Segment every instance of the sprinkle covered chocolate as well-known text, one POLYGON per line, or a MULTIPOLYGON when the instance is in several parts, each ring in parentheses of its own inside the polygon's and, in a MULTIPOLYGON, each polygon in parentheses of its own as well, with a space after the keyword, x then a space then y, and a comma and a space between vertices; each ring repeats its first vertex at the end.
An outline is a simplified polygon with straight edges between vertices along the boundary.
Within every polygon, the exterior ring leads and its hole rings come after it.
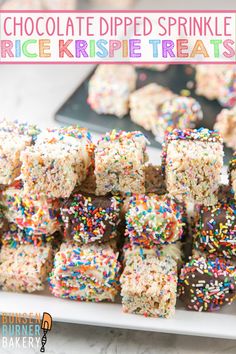
POLYGON ((122 203, 121 197, 117 196, 97 196, 86 194, 75 193, 66 201, 61 210, 63 220, 65 227, 65 237, 81 243, 88 243, 96 241, 106 241, 116 236, 118 227, 121 221, 120 214, 122 203))
POLYGON ((194 244, 195 248, 201 251, 205 251, 210 254, 214 254, 228 258, 236 258, 236 205, 232 200, 229 204, 223 203, 217 203, 216 205, 209 207, 200 207, 197 213, 195 221, 196 222, 195 231, 194 244))
POLYGON ((179 294, 180 298, 184 303, 187 309, 198 311, 215 311, 220 309, 225 304, 230 304, 236 297, 236 267, 230 263, 220 258, 209 258, 201 257, 196 259, 192 258, 189 262, 185 264, 181 271, 179 278, 179 294))

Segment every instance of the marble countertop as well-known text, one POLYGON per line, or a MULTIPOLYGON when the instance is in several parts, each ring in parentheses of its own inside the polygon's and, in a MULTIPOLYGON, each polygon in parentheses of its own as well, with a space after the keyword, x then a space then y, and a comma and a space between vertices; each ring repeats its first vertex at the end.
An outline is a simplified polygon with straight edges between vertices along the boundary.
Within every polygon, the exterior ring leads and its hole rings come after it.
MULTIPOLYGON (((155 333, 113 329, 69 324, 63 324, 55 323, 53 331, 47 335, 46 354, 223 354, 236 354, 236 342, 229 340, 193 337, 187 336, 181 336, 170 334, 155 333)), ((25 349, 21 351, 17 350, 14 354, 38 354, 40 349, 30 350, 25 349)), ((9 350, 0 351, 1 354, 11 354, 14 352, 9 350)))

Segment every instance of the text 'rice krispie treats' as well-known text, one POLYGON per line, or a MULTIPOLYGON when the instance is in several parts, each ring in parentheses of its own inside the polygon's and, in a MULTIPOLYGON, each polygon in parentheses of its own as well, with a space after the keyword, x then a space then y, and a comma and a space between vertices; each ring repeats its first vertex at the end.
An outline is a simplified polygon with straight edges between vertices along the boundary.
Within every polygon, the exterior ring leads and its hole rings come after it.
POLYGON ((95 165, 96 187, 96 195, 105 195, 110 192, 113 194, 122 193, 120 194, 129 193, 145 193, 145 167, 144 165, 147 160, 146 147, 148 141, 142 133, 137 131, 133 132, 117 131, 113 130, 102 137, 98 142, 95 151, 95 165))
POLYGON ((230 187, 232 188, 233 196, 234 194, 234 199, 236 199, 236 155, 231 161, 230 159, 229 166, 229 175, 230 187))
POLYGON ((204 128, 190 130, 192 129, 180 130, 176 129, 166 136, 165 143, 163 146, 163 165, 166 181, 167 189, 169 193, 180 201, 193 202, 206 205, 214 205, 217 201, 217 195, 221 177, 221 172, 223 165, 223 140, 218 133, 204 128))
POLYGON ((214 127, 215 130, 219 131, 226 145, 234 150, 236 150, 236 105, 234 108, 230 109, 224 109, 217 115, 216 120, 214 127))
POLYGON ((209 312, 219 310, 223 305, 232 303, 232 301, 236 299, 236 267, 228 261, 220 258, 207 257, 200 257, 196 258, 191 258, 183 267, 179 276, 178 293, 187 310, 202 311, 209 312))
POLYGON ((51 245, 36 247, 33 245, 21 245, 16 248, 13 248, 9 246, 3 246, 0 253, 0 284, 4 291, 27 292, 42 291, 45 286, 45 282, 52 267, 52 262, 53 254, 51 245))
POLYGON ((121 285, 121 291, 123 311, 125 312, 139 314, 146 316, 157 317, 170 317, 174 315, 175 311, 177 287, 177 263, 170 257, 162 257, 150 256, 142 257, 138 256, 129 258, 128 259, 120 279, 121 285))
POLYGON ((210 100, 217 99, 223 107, 233 107, 236 102, 236 66, 231 64, 215 65, 210 64, 206 65, 199 64, 195 66, 196 70, 196 93, 205 97, 210 100))
POLYGON ((175 96, 173 92, 166 88, 155 83, 151 83, 133 92, 130 96, 129 104, 130 108, 130 117, 133 122, 141 126, 147 130, 151 130, 155 123, 157 119, 157 114, 158 106, 162 104, 166 99, 169 99, 175 96))
POLYGON ((207 254, 219 256, 226 258, 236 259, 236 203, 232 201, 228 203, 219 202, 213 206, 203 206, 197 207, 196 211, 195 222, 194 243, 194 247, 198 250, 202 252, 206 252, 207 254))
POLYGON ((20 228, 25 230, 28 235, 43 234, 48 235, 52 234, 60 229, 60 210, 61 202, 57 199, 49 199, 43 194, 25 194, 21 181, 16 181, 2 192, 1 201, 2 205, 5 206, 5 216, 10 222, 14 223, 20 228))
POLYGON ((203 119, 203 113, 200 105, 197 100, 191 97, 176 96, 166 100, 158 107, 156 115, 156 119, 153 121, 152 130, 156 140, 162 143, 166 134, 167 134, 176 128, 181 129, 190 129, 195 128, 198 123, 203 119))
POLYGON ((97 196, 86 194, 74 193, 65 203, 62 208, 61 211, 64 224, 65 235, 66 239, 72 239, 80 243, 90 243, 95 241, 102 242, 106 241, 117 236, 118 228, 121 221, 121 215, 122 199, 118 196, 97 196))
POLYGON ((50 277, 50 288, 53 295, 57 297, 68 298, 74 300, 92 301, 96 302, 103 301, 114 301, 119 289, 120 265, 118 261, 118 253, 114 251, 112 246, 108 244, 96 244, 84 245, 80 247, 70 243, 62 244, 61 249, 55 256, 54 267, 50 277))
POLYGON ((75 186, 80 184, 87 176, 88 169, 92 162, 93 149, 94 147, 91 141, 91 137, 87 130, 83 128, 75 127, 74 126, 59 129, 49 130, 41 135, 34 146, 28 148, 20 154, 22 163, 21 176, 24 183, 24 188, 25 192, 34 194, 41 193, 46 195, 50 198, 66 198, 71 194, 75 186))
POLYGON ((120 118, 124 116, 128 113, 129 103, 129 96, 131 92, 135 89, 136 83, 137 75, 133 66, 131 65, 111 65, 107 64, 105 65, 99 65, 96 70, 89 83, 89 89, 88 102, 92 109, 96 111, 99 114, 111 114, 115 115, 120 118))
POLYGON ((1 155, 0 164, 0 184, 4 185, 8 185, 12 183, 16 177, 20 175, 21 166, 20 157, 21 152, 28 146, 33 144, 37 136, 40 132, 36 126, 30 125, 23 123, 13 122, 4 119, 0 121, 0 157, 1 155))

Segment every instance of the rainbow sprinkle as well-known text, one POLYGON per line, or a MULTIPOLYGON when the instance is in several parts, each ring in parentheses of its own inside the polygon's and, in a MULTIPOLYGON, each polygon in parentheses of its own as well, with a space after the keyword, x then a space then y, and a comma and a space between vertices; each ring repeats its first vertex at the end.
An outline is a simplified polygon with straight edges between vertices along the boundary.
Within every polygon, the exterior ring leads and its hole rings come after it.
POLYGON ((236 267, 223 259, 217 258, 209 258, 201 257, 196 259, 192 258, 189 262, 185 264, 181 271, 179 278, 179 293, 180 299, 184 302, 187 309, 197 311, 215 311, 220 309, 225 304, 230 304, 236 297, 236 267))

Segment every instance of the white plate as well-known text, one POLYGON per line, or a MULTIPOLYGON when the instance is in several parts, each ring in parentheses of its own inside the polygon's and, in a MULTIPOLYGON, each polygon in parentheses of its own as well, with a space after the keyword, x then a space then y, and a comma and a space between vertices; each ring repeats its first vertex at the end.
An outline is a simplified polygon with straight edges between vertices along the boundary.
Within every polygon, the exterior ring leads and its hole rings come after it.
POLYGON ((29 294, 18 294, 14 293, 0 292, 0 312, 15 313, 41 313, 46 312, 50 313, 54 321, 100 326, 140 330, 149 331, 190 335, 232 339, 236 339, 236 303, 230 306, 227 306, 219 312, 211 313, 203 313, 187 311, 182 308, 178 305, 174 318, 170 319, 146 318, 142 316, 126 314, 122 313, 122 308, 120 304, 102 303, 89 303, 58 299, 47 293, 29 294))
MULTIPOLYGON (((54 321, 109 327, 121 328, 148 331, 170 333, 210 337, 236 339, 236 302, 230 306, 225 306, 221 311, 213 313, 202 313, 187 311, 178 303, 175 316, 171 319, 147 318, 137 315, 123 314, 121 304, 101 303, 89 303, 58 299, 50 295, 48 291, 36 294, 23 294, 11 293, 0 291, 0 313, 27 313, 34 312, 41 313, 46 312, 50 313, 54 321)), ((160 164, 160 150, 149 147, 149 155, 151 163, 160 164)), ((221 181, 226 184, 227 180, 226 167, 221 181)))

